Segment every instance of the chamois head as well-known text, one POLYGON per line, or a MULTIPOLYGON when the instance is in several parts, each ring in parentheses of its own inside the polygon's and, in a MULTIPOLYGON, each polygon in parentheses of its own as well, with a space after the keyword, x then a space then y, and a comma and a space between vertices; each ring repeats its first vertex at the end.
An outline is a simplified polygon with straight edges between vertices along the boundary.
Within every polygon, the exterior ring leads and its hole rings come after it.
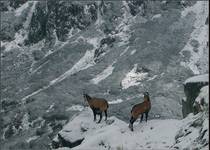
POLYGON ((84 93, 83 94, 84 100, 85 102, 91 99, 91 98, 88 94, 84 93))
POLYGON ((142 93, 144 94, 144 99, 146 100, 150 100, 149 97, 149 93, 147 92, 142 93))

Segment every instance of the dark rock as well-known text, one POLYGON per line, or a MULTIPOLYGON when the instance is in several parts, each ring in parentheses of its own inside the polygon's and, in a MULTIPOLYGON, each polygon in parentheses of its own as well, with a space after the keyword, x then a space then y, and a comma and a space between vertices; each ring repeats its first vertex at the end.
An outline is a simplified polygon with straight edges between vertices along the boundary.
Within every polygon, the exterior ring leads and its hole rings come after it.
POLYGON ((37 3, 36 10, 33 14, 32 19, 30 26, 28 39, 25 42, 26 45, 29 45, 33 43, 36 43, 41 40, 45 38, 47 42, 52 42, 57 37, 59 41, 66 41, 69 32, 72 28, 77 29, 83 30, 84 29, 92 23, 96 21, 97 17, 97 7, 95 3, 91 3, 91 2, 87 4, 88 8, 87 12, 86 14, 84 10, 86 6, 76 2, 58 1, 53 0, 51 1, 47 1, 47 3, 41 1, 37 3))
POLYGON ((184 84, 184 91, 186 96, 186 100, 182 100, 182 109, 183 117, 186 117, 188 114, 193 112, 196 113, 196 111, 193 105, 195 101, 195 100, 199 94, 200 93, 200 89, 205 86, 209 84, 209 82, 208 81, 204 82, 200 82, 199 81, 195 82, 188 82, 184 84))
POLYGON ((100 41, 101 46, 102 45, 107 44, 108 45, 113 44, 111 43, 115 42, 115 38, 108 36, 110 37, 104 38, 100 41))
POLYGON ((69 147, 70 148, 80 145, 84 139, 84 138, 78 140, 73 142, 68 141, 65 139, 59 134, 58 135, 58 139, 59 141, 61 146, 64 147, 69 147))
POLYGON ((14 131, 11 125, 10 125, 6 130, 4 135, 5 139, 12 137, 14 133, 14 131))
POLYGON ((141 11, 142 11, 144 10, 140 10, 139 7, 142 6, 144 7, 142 8, 146 7, 145 2, 144 0, 134 0, 130 1, 127 2, 129 2, 128 5, 130 9, 130 13, 134 16, 141 11))
POLYGON ((36 131, 36 135, 39 136, 43 135, 46 131, 45 130, 44 128, 38 128, 36 131))
POLYGON ((0 1, 0 12, 8 11, 8 4, 4 1, 0 1))
POLYGON ((43 119, 47 120, 45 121, 49 121, 62 120, 67 120, 68 118, 69 117, 63 114, 45 114, 43 117, 43 119))
POLYGON ((17 8, 21 6, 23 4, 29 0, 9 0, 10 2, 10 6, 16 9, 17 8))
POLYGON ((2 100, 1 105, 2 103, 2 108, 4 109, 8 107, 13 107, 19 104, 18 103, 17 101, 16 101, 2 100))
POLYGON ((59 141, 55 141, 53 140, 51 144, 52 146, 52 148, 56 149, 60 147, 61 147, 60 142, 59 141))
POLYGON ((206 19, 205 24, 208 25, 209 23, 209 15, 206 19))
POLYGON ((199 42, 196 40, 194 39, 190 41, 191 46, 195 47, 196 48, 200 47, 199 46, 199 42))
POLYGON ((32 52, 33 56, 35 61, 37 61, 43 58, 44 57, 44 53, 40 50, 36 50, 32 52))

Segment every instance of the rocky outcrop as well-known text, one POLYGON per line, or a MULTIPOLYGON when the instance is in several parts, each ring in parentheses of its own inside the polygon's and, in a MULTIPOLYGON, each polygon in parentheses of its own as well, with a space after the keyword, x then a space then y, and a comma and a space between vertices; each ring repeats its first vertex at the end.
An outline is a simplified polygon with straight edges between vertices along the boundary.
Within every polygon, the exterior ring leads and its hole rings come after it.
POLYGON ((209 75, 207 74, 203 75, 201 75, 195 76, 186 80, 184 83, 184 90, 186 97, 185 99, 182 99, 182 109, 183 117, 186 117, 188 114, 193 112, 196 113, 197 111, 195 107, 193 105, 197 96, 199 95, 200 91, 200 89, 204 86, 208 85, 209 84, 209 80, 208 79, 209 75))
POLYGON ((201 88, 200 92, 195 101, 193 105, 194 109, 193 110, 197 113, 196 115, 190 114, 184 119, 182 120, 183 124, 178 133, 175 137, 176 142, 173 148, 180 149, 208 149, 209 139, 209 134, 208 136, 209 128, 209 124, 208 126, 209 118, 209 86, 204 86, 206 87, 201 88))

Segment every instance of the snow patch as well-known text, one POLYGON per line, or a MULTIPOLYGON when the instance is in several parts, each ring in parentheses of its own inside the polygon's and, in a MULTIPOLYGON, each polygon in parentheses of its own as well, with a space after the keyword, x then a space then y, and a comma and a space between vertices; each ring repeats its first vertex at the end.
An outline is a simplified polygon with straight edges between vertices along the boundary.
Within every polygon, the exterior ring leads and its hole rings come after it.
POLYGON ((27 2, 22 5, 20 6, 22 7, 17 8, 15 11, 15 16, 18 16, 16 17, 20 16, 25 9, 28 8, 29 4, 29 2, 27 2))
POLYGON ((122 103, 124 101, 122 99, 118 99, 113 101, 108 101, 109 104, 115 104, 122 103))
POLYGON ((119 55, 122 56, 123 55, 128 51, 129 47, 129 46, 119 55))
POLYGON ((30 125, 29 120, 29 114, 27 113, 25 114, 24 115, 22 119, 21 128, 24 130, 28 130, 30 125))
POLYGON ((109 76, 111 75, 114 69, 113 64, 116 62, 113 63, 110 65, 100 73, 97 75, 96 76, 96 77, 90 80, 91 83, 96 84, 97 84, 108 77, 109 76))
POLYGON ((118 29, 120 32, 116 34, 117 37, 118 35, 121 40, 118 44, 120 46, 122 46, 128 44, 130 36, 131 36, 129 32, 130 32, 130 26, 132 21, 134 21, 134 19, 130 13, 130 10, 128 5, 126 1, 123 1, 123 7, 124 5, 123 9, 124 9, 123 17, 120 23, 116 29, 118 29))
POLYGON ((130 54, 131 55, 135 54, 136 53, 136 49, 134 50, 132 50, 130 54))
POLYGON ((66 109, 66 111, 80 111, 84 110, 84 106, 78 105, 74 105, 66 109))
POLYGON ((38 138, 40 137, 38 136, 33 136, 29 138, 25 141, 28 143, 30 143, 32 141, 37 139, 38 138))
POLYGON ((55 105, 55 103, 53 103, 53 105, 52 103, 46 111, 47 112, 48 112, 52 111, 55 105))
POLYGON ((151 19, 153 20, 157 18, 159 18, 163 15, 159 14, 154 15, 151 19))
POLYGON ((154 76, 149 78, 147 81, 150 81, 155 79, 155 77, 156 79, 158 75, 154 75, 154 76))
POLYGON ((137 64, 135 64, 133 69, 129 72, 128 71, 128 75, 127 73, 124 79, 123 79, 121 83, 122 87, 122 89, 126 89, 132 86, 135 86, 140 84, 141 83, 140 81, 146 78, 148 74, 149 73, 141 72, 137 72, 137 64))
POLYGON ((101 8, 100 7, 101 1, 97 1, 97 19, 95 23, 95 24, 98 28, 100 26, 104 23, 104 19, 103 21, 102 16, 100 10, 101 8))

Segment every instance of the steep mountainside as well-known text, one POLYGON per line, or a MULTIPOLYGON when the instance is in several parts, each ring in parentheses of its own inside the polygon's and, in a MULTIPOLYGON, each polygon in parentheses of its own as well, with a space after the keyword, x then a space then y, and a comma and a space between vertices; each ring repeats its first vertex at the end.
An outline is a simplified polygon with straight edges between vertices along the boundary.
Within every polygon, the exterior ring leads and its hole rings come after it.
POLYGON ((208 12, 208 1, 202 1, 153 1, 149 0, 117 1, 59 1, 55 0, 45 1, 10 0, 0 2, 1 18, 1 112, 1 144, 6 149, 49 149, 49 143, 66 122, 71 117, 83 108, 84 101, 82 95, 83 91, 93 96, 106 98, 110 103, 109 114, 128 122, 131 106, 142 101, 142 92, 147 91, 151 94, 152 109, 149 118, 173 119, 182 118, 181 100, 184 95, 182 84, 186 78, 194 74, 208 73, 208 12), (34 137, 28 141, 28 137, 34 137))

